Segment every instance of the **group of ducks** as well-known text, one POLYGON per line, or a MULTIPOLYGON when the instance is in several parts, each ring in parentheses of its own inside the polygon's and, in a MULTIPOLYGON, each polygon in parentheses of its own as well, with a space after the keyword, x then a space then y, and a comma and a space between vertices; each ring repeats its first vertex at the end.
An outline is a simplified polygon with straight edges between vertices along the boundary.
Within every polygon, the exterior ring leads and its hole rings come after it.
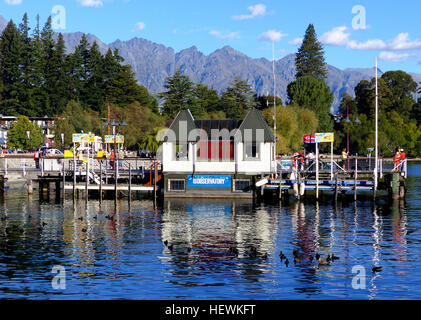
MULTIPOLYGON (((300 255, 298 250, 294 248, 293 252, 294 260, 294 265, 296 265, 302 262, 303 260, 308 259, 311 263, 315 260, 317 261, 319 266, 329 266, 332 262, 341 259, 333 254, 327 256, 326 260, 322 259, 323 258, 319 255, 321 254, 316 253, 314 257, 313 256, 305 257, 302 255, 300 255)), ((281 251, 279 255, 281 260, 281 261, 285 263, 285 264, 287 268, 289 264, 289 259, 285 256, 283 252, 281 251)))
MULTIPOLYGON (((294 248, 293 252, 294 260, 294 265, 296 265, 307 259, 311 262, 316 261, 319 267, 324 266, 328 266, 332 263, 340 259, 341 258, 332 253, 328 255, 326 259, 322 259, 321 255, 317 253, 313 257, 312 255, 308 257, 300 254, 298 250, 294 248)), ((252 259, 260 258, 264 260, 268 258, 268 253, 259 254, 255 247, 251 247, 248 253, 248 257, 252 259)), ((279 255, 281 261, 285 263, 286 267, 290 264, 289 259, 285 256, 282 250, 279 255)), ((229 254, 238 255, 239 253, 238 249, 234 246, 230 246, 228 250, 229 254)), ((169 243, 168 240, 164 240, 164 244, 172 253, 174 249, 174 245, 169 243)), ((383 268, 379 266, 372 266, 372 272, 374 273, 382 271, 383 268)), ((191 252, 192 248, 187 248, 187 252, 191 252)))

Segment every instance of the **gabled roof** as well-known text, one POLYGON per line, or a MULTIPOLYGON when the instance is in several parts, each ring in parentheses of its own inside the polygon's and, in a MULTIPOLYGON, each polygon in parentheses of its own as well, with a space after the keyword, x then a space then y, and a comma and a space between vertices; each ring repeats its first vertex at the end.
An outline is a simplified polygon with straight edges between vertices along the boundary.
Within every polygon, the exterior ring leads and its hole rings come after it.
POLYGON ((212 140, 212 130, 226 130, 231 133, 231 137, 218 137, 218 139, 226 140, 238 135, 241 131, 241 141, 245 140, 247 130, 252 132, 252 141, 256 141, 256 130, 260 129, 263 130, 263 136, 264 142, 276 142, 271 130, 259 110, 253 108, 248 113, 244 120, 194 120, 194 118, 189 110, 181 110, 176 117, 167 132, 160 141, 179 142, 193 142, 197 141, 197 136, 193 135, 189 138, 188 136, 190 132, 195 129, 200 129, 207 134, 208 140, 212 140), (186 129, 180 126, 184 122, 188 132, 182 132, 186 129), (184 137, 179 135, 186 135, 184 137))
MULTIPOLYGON (((181 110, 178 114, 174 120, 166 133, 162 138, 161 141, 176 142, 180 142, 178 141, 184 140, 188 138, 188 133, 195 129, 196 129, 195 122, 194 124, 194 119, 190 111, 191 110, 181 110), (182 122, 186 122, 186 126, 187 128, 186 132, 187 136, 183 139, 185 137, 180 137, 180 125, 182 122)), ((182 128, 181 132, 182 132, 186 129, 182 128)), ((185 142, 187 141, 183 141, 181 142, 185 142)))
POLYGON ((275 142, 275 138, 272 132, 267 123, 263 117, 260 111, 252 107, 248 113, 245 118, 242 122, 238 130, 237 134, 241 133, 243 142, 245 138, 245 130, 252 130, 253 134, 252 138, 254 142, 256 138, 256 129, 263 129, 263 135, 264 142, 275 142))

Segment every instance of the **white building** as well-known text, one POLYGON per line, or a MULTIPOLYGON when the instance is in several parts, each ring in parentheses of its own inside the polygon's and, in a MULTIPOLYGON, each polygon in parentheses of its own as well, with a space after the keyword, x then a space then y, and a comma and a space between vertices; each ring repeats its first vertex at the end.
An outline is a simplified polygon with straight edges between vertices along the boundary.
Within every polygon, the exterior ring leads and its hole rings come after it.
POLYGON ((252 197, 255 183, 263 176, 276 173, 275 150, 275 137, 258 109, 251 109, 244 120, 195 120, 189 110, 184 110, 179 113, 163 138, 162 162, 163 168, 165 192, 166 196, 184 197, 197 196, 221 196, 252 197))

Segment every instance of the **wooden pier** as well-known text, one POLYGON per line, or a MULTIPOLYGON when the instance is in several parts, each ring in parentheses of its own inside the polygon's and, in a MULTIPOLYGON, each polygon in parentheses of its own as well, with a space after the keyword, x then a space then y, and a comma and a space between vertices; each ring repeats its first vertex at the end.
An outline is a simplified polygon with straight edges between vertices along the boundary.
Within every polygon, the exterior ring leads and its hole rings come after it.
POLYGON ((405 196, 407 172, 407 160, 402 161, 396 168, 391 161, 380 159, 377 167, 379 180, 375 182, 375 176, 374 172, 375 168, 373 158, 359 157, 353 157, 348 164, 339 165, 337 162, 329 160, 323 161, 319 160, 319 166, 315 165, 314 161, 306 164, 296 161, 292 161, 292 165, 290 169, 286 169, 281 167, 278 171, 278 177, 268 177, 262 184, 260 193, 262 196, 266 192, 277 193, 280 200, 292 190, 295 197, 298 199, 305 196, 311 191, 318 200, 321 192, 329 192, 333 194, 336 200, 340 194, 352 193, 356 201, 360 192, 372 192, 375 199, 377 192, 382 190, 387 192, 390 198, 397 199, 403 199, 405 196))

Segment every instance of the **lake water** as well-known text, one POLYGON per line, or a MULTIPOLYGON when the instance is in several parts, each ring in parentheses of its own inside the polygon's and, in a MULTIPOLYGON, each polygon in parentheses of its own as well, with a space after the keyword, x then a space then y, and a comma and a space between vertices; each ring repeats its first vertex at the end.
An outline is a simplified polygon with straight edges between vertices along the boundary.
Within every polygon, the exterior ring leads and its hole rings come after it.
POLYGON ((329 200, 317 205, 313 202, 299 203, 291 200, 289 204, 267 203, 255 203, 245 200, 165 200, 155 209, 152 201, 132 201, 130 208, 127 201, 79 202, 68 201, 64 204, 40 203, 36 196, 29 200, 26 192, 9 191, 0 202, 0 279, 0 299, 180 299, 261 299, 270 300, 295 299, 420 299, 421 292, 421 164, 410 164, 406 200, 392 203, 380 198, 376 206, 368 199, 353 203, 351 194, 348 201, 339 201, 336 206, 329 200), (332 253, 341 258, 328 266, 319 266, 308 258, 318 252, 323 258, 332 253), (301 261, 294 265, 292 250, 299 250, 301 261), (281 250, 291 262, 286 266, 279 256, 281 250), (382 272, 372 272, 372 265, 383 267, 382 272), (249 255, 251 248, 256 248, 256 254, 249 255), (56 265, 58 272, 52 272, 56 265))

